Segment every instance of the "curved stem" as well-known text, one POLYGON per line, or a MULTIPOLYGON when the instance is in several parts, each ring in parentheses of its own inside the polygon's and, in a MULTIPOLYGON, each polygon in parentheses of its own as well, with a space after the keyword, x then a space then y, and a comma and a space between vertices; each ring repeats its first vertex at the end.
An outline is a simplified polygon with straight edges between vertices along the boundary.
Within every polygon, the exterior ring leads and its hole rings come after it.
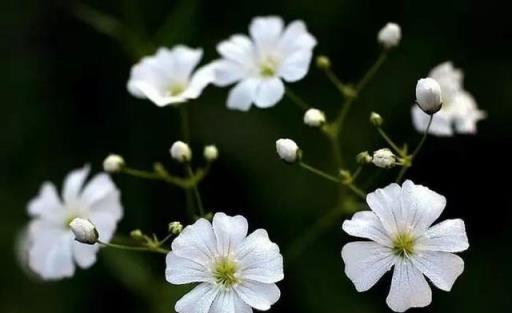
POLYGON ((337 184, 341 181, 337 178, 333 176, 307 164, 301 161, 300 160, 299 164, 301 167, 311 172, 312 173, 317 175, 328 180, 337 184))
MULTIPOLYGON (((194 184, 193 184, 192 188, 196 202, 199 216, 201 217, 205 215, 204 209, 201 197, 199 191, 198 187, 198 183, 194 184)), ((189 164, 188 166, 187 164, 187 171, 190 178, 194 177, 194 174, 192 169, 189 164)))
POLYGON ((363 77, 357 85, 357 91, 360 92, 365 88, 368 83, 374 76, 387 58, 388 53, 387 50, 383 50, 374 64, 370 68, 363 77))
POLYGON ((153 247, 133 246, 129 246, 120 244, 110 243, 103 242, 98 240, 97 243, 103 246, 103 247, 114 248, 124 250, 134 251, 145 252, 152 252, 157 253, 166 254, 170 252, 171 251, 160 247, 153 247))
POLYGON ((285 93, 288 98, 301 109, 305 111, 309 109, 310 105, 304 100, 290 89, 291 88, 286 88, 285 93))
POLYGON ((377 129, 379 133, 383 138, 392 148, 397 153, 401 156, 404 157, 403 152, 386 133, 381 127, 377 127, 377 129))

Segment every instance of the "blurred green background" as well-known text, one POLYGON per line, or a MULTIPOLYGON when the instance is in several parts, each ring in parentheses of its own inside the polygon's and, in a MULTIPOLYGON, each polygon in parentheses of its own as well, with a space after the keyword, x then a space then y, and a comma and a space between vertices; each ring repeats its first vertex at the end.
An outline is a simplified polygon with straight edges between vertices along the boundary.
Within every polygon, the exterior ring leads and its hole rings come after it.
MULTIPOLYGON (((409 113, 416 81, 441 61, 451 60, 465 71, 465 86, 488 113, 488 119, 479 124, 479 135, 429 139, 408 177, 445 195, 449 203, 441 218, 464 217, 471 246, 463 255, 467 267, 450 294, 434 289, 432 305, 425 312, 512 312, 511 213, 509 148, 512 143, 512 23, 504 1, 474 1, 264 0, 255 1, 207 0, 47 1, 21 0, 3 2, 0 17, 2 40, 1 58, 0 151, 0 280, 0 313, 45 312, 173 312, 174 303, 186 290, 165 283, 163 257, 103 250, 96 265, 88 271, 78 270, 74 278, 57 282, 41 282, 25 272, 19 264, 15 251, 15 238, 28 220, 25 207, 45 179, 60 184, 66 172, 89 162, 99 172, 103 158, 110 152, 121 153, 133 167, 146 168, 159 159, 178 172, 179 168, 169 160, 168 147, 179 138, 179 118, 175 108, 158 108, 148 101, 134 99, 125 90, 130 67, 142 55, 152 53, 160 45, 171 46, 178 43, 204 48, 206 61, 216 58, 215 44, 236 32, 246 32, 252 16, 278 14, 287 20, 303 19, 319 42, 315 52, 330 55, 335 71, 346 81, 356 81, 378 56, 376 33, 388 20, 402 24, 403 39, 351 111, 342 145, 348 159, 360 151, 380 148, 384 144, 366 120, 373 109, 385 116, 385 127, 397 141, 415 144, 420 136, 413 130, 409 113), (83 21, 98 17, 100 11, 101 32, 83 21)), ((274 141, 280 137, 293 137, 303 149, 308 162, 328 171, 334 170, 328 143, 321 134, 302 125, 302 113, 286 99, 273 108, 242 113, 225 109, 227 90, 209 87, 198 101, 189 102, 194 149, 199 156, 204 144, 216 143, 222 155, 201 187, 206 206, 212 210, 248 216, 251 230, 264 226, 283 250, 336 202, 336 187, 293 166, 284 166, 275 155, 274 141)), ((300 257, 292 261, 285 260, 285 280, 281 282, 282 296, 271 312, 351 313, 388 312, 385 302, 390 280, 389 274, 367 293, 358 294, 344 273, 339 249, 350 239, 342 233, 340 218, 300 257)), ((162 184, 121 176, 114 178, 121 189, 126 214, 118 229, 125 233, 134 228, 164 233, 168 221, 183 219, 184 201, 182 192, 162 184)), ((305 80, 290 86, 311 103, 331 114, 339 108, 341 100, 322 73, 313 67, 305 80)), ((374 170, 362 176, 365 189, 386 185, 396 173, 374 170)))

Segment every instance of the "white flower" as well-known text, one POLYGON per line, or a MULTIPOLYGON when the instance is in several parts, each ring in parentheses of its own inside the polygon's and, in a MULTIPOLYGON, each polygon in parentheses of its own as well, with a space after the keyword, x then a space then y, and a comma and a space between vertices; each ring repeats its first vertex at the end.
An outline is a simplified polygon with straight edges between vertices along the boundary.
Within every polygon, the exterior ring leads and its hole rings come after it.
POLYGON ((82 243, 89 244, 93 244, 97 241, 99 236, 97 231, 95 225, 88 220, 81 218, 77 217, 70 222, 69 225, 77 241, 82 243))
POLYGON ((283 259, 277 245, 269 240, 267 232, 261 228, 247 236, 248 227, 247 220, 241 216, 230 217, 223 213, 216 213, 211 224, 207 219, 201 218, 193 224, 184 228, 182 232, 172 243, 172 251, 167 255, 166 278, 169 283, 177 284, 200 283, 194 289, 180 299, 175 306, 175 310, 179 313, 217 313, 221 312, 240 313, 251 313, 253 308, 260 310, 267 310, 280 298, 280 291, 275 283, 283 279, 283 259))
POLYGON ((204 147, 203 155, 205 159, 209 162, 211 162, 217 159, 218 157, 218 150, 216 146, 214 145, 209 145, 204 147))
POLYGON ((192 156, 192 152, 188 144, 185 143, 181 141, 175 141, 171 147, 170 151, 171 157, 180 162, 188 162, 190 161, 192 156))
POLYGON ((383 45, 386 49, 392 48, 398 45, 401 39, 401 29, 399 25, 395 23, 387 23, 378 33, 377 38, 378 42, 383 45))
POLYGON ((318 127, 325 123, 326 119, 324 112, 314 108, 311 108, 306 111, 304 115, 304 123, 309 126, 314 127, 318 127))
POLYGON ((88 183, 84 184, 89 172, 89 166, 80 169, 72 171, 65 179, 62 191, 62 198, 60 198, 54 185, 48 181, 43 184, 37 197, 30 201, 28 205, 28 212, 33 219, 29 225, 29 242, 28 249, 29 267, 43 279, 59 279, 72 276, 75 270, 75 263, 82 268, 88 268, 94 264, 99 246, 84 244, 74 240, 75 236, 68 224, 76 218, 89 219, 97 228, 100 241, 109 242, 123 213, 123 209, 120 202, 120 193, 108 175, 103 173, 95 175, 88 183))
POLYGON ((159 107, 163 106, 185 102, 189 100, 198 98, 206 86, 213 81, 214 76, 213 67, 210 65, 203 66, 194 72, 202 57, 203 53, 201 49, 192 49, 182 45, 178 45, 171 49, 163 48, 159 48, 155 55, 145 57, 138 63, 132 67, 130 76, 127 86, 128 91, 134 96, 140 98, 148 98, 159 107))
POLYGON ((276 141, 276 150, 280 158, 285 161, 289 163, 292 163, 296 161, 298 157, 299 152, 299 148, 295 142, 293 140, 289 139, 283 139, 283 138, 276 141))
POLYGON ((445 208, 446 198, 423 186, 417 185, 407 180, 402 186, 392 184, 383 189, 379 189, 367 196, 367 202, 371 210, 355 213, 351 220, 346 220, 343 224, 343 230, 350 235, 371 240, 351 242, 345 245, 341 252, 345 265, 345 273, 352 281, 359 292, 368 290, 388 271, 394 266, 394 270, 389 294, 386 302, 393 311, 402 312, 413 307, 424 307, 431 303, 431 289, 423 275, 427 276, 435 286, 445 291, 450 291, 457 277, 464 271, 464 260, 452 253, 464 251, 469 247, 464 222, 460 219, 446 220, 431 227, 445 208))
POLYGON ((125 162, 122 156, 114 154, 109 154, 105 159, 103 163, 103 167, 105 172, 112 173, 119 172, 121 169, 125 164, 125 162))
POLYGON ((216 49, 223 58, 215 62, 215 84, 219 86, 225 86, 237 83, 235 87, 231 89, 227 101, 227 108, 248 111, 253 102, 258 108, 266 108, 274 106, 283 97, 285 89, 282 79, 288 82, 294 82, 300 80, 307 74, 312 56, 312 51, 317 41, 307 30, 305 24, 301 21, 294 21, 284 28, 283 20, 278 16, 254 17, 249 27, 250 38, 243 34, 237 34, 219 44, 216 49))
MULTIPOLYGON (((430 72, 429 76, 437 81, 441 87, 442 101, 443 104, 440 111, 435 114, 429 132, 430 134, 440 136, 452 136, 456 133, 465 134, 475 134, 477 131, 477 122, 485 118, 487 113, 478 109, 476 102, 468 92, 463 89, 463 74, 461 70, 454 68, 451 62, 446 62, 437 66, 430 72)), ((418 132, 424 132, 427 127, 430 116, 422 111, 422 110, 414 104, 412 111, 413 124, 418 132)))
POLYGON ((440 110, 442 105, 441 98, 441 88, 439 84, 435 79, 431 78, 424 78, 419 80, 418 80, 416 88, 416 100, 418 105, 425 113, 429 114, 433 114, 440 110))
POLYGON ((388 148, 384 148, 378 150, 374 152, 372 160, 373 164, 378 167, 385 168, 390 168, 396 165, 396 157, 394 153, 389 149, 388 148))

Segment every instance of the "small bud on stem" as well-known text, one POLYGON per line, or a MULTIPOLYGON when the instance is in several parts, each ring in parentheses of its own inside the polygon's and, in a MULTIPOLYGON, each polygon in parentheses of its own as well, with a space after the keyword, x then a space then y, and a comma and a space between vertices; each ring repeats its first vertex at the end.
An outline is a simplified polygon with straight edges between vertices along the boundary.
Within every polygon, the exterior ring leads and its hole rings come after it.
POLYGON ((79 218, 75 218, 68 224, 75 236, 75 240, 82 243, 87 244, 94 244, 97 242, 99 235, 94 224, 86 219, 79 218))

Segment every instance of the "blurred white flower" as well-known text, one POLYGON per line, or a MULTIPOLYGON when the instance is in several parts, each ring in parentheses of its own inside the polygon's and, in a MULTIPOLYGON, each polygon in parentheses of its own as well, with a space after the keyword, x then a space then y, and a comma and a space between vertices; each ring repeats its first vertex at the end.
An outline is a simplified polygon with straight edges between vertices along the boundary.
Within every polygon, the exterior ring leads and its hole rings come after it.
POLYGON ((292 163, 296 161, 298 157, 299 153, 299 148, 297 144, 293 140, 285 138, 281 138, 276 141, 276 151, 281 159, 289 163, 292 163))
POLYGON ((105 159, 103 163, 103 168, 105 172, 111 173, 115 173, 120 171, 125 164, 125 162, 122 156, 114 154, 109 154, 105 159))
POLYGON ((75 270, 75 263, 82 268, 88 268, 94 264, 99 246, 84 244, 74 240, 75 236, 68 224, 76 218, 88 219, 97 227, 100 241, 109 242, 114 233, 118 222, 122 216, 123 210, 120 200, 120 193, 108 175, 103 173, 95 175, 88 183, 84 184, 89 172, 89 166, 72 171, 65 179, 62 191, 62 198, 60 198, 54 185, 48 181, 43 184, 37 197, 31 200, 28 205, 28 212, 33 219, 29 225, 28 239, 29 245, 27 243, 29 267, 42 278, 48 280, 59 279, 72 276, 75 270))
POLYGON ((217 159, 218 157, 218 150, 216 146, 214 145, 209 145, 204 147, 203 154, 204 158, 209 162, 211 162, 217 159))
MULTIPOLYGON (((440 111, 435 114, 429 132, 430 134, 440 136, 452 136, 456 133, 465 134, 475 134, 477 131, 477 122, 485 118, 487 114, 483 111, 479 110, 475 100, 468 92, 463 89, 463 74, 461 70, 454 68, 452 62, 444 62, 431 70, 429 76, 437 81, 441 87, 442 101, 443 104, 440 111)), ((413 124, 418 132, 424 132, 427 127, 430 116, 422 111, 422 110, 414 104, 412 111, 413 124)))
POLYGON ((393 47, 398 46, 401 39, 401 29, 399 25, 395 23, 387 23, 378 33, 377 38, 378 42, 388 49, 393 47))
POLYGON ((222 42, 217 47, 218 52, 223 58, 215 62, 215 78, 214 83, 219 86, 225 86, 237 83, 230 91, 227 101, 227 108, 248 111, 253 102, 258 108, 266 108, 274 106, 283 97, 285 89, 282 79, 287 82, 294 82, 303 78, 308 72, 312 56, 312 52, 317 40, 307 31, 306 26, 302 21, 293 21, 285 28, 282 18, 275 16, 253 18, 249 28, 250 37, 243 34, 237 34, 222 42))
POLYGON ((343 230, 350 235, 371 240, 348 243, 344 246, 341 253, 345 264, 345 273, 352 281, 359 292, 368 290, 388 271, 394 266, 394 271, 387 303, 393 311, 402 312, 413 307, 423 307, 430 304, 432 293, 424 275, 437 287, 445 291, 450 291, 457 277, 464 271, 464 260, 452 253, 466 250, 469 246, 464 223, 461 219, 446 220, 431 227, 445 208, 446 198, 421 185, 417 185, 407 180, 402 186, 392 184, 383 189, 378 189, 367 196, 367 202, 371 210, 355 213, 351 220, 346 220, 343 224, 343 230))
POLYGON ((241 216, 232 217, 222 213, 216 213, 211 224, 207 219, 201 218, 193 224, 184 228, 178 237, 172 242, 172 251, 167 255, 165 276, 168 282, 175 284, 200 283, 194 289, 180 299, 175 306, 175 310, 179 313, 216 313, 220 312, 243 313, 251 313, 253 308, 260 310, 267 310, 280 298, 280 291, 275 283, 283 279, 283 259, 277 245, 269 240, 267 232, 261 228, 247 236, 248 227, 247 220, 241 216))
POLYGON ((396 164, 397 157, 395 155, 390 149, 386 148, 382 148, 374 152, 373 157, 371 160, 375 166, 383 168, 390 168, 395 166, 396 164))
POLYGON ((171 157, 179 162, 188 162, 190 161, 192 156, 192 152, 188 144, 185 143, 181 141, 177 141, 172 144, 170 151, 171 157))
POLYGON ((441 109, 442 102, 441 101, 441 88, 438 82, 434 79, 429 77, 418 80, 416 88, 416 98, 417 104, 421 110, 428 114, 433 114, 437 112, 441 109))
POLYGON ((314 108, 311 108, 306 111, 303 119, 305 124, 312 127, 318 127, 325 123, 326 119, 324 112, 314 108))
POLYGON ((163 48, 159 48, 155 55, 145 57, 138 63, 132 67, 129 80, 127 84, 128 91, 134 96, 140 98, 147 98, 158 106, 163 106, 185 102, 199 97, 205 87, 213 81, 214 74, 212 65, 206 65, 194 71, 201 59, 203 53, 201 49, 193 49, 182 45, 178 45, 171 49, 163 48))

